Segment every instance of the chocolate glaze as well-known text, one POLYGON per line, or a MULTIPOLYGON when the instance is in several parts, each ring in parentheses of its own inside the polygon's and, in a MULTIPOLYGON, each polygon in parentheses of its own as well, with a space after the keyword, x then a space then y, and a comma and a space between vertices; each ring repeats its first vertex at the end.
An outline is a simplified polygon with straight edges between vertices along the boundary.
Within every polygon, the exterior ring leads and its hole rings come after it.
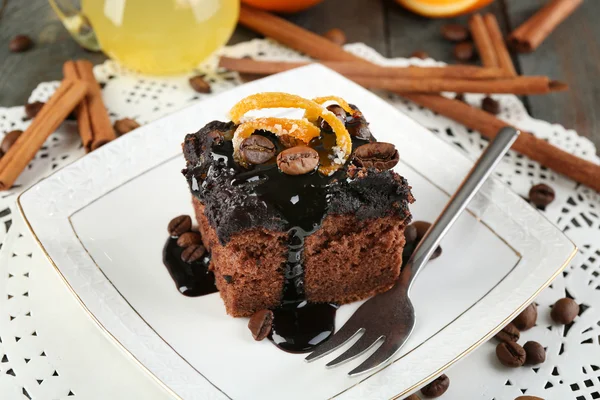
POLYGON ((218 290, 215 285, 215 280, 213 272, 208 270, 211 255, 207 253, 201 260, 191 263, 187 263, 181 260, 181 254, 184 249, 177 245, 177 238, 170 237, 167 241, 163 249, 163 262, 175 283, 176 286, 181 293, 186 296, 191 297, 201 296, 217 292, 218 290))
MULTIPOLYGON (((275 157, 263 165, 242 165, 234 160, 232 138, 236 125, 231 122, 212 121, 195 134, 186 135, 183 150, 187 164, 182 172, 188 181, 192 194, 202 202, 209 222, 215 229, 220 242, 225 245, 234 234, 254 228, 288 232, 289 236, 287 261, 283 267, 284 283, 281 306, 273 310, 275 317, 271 339, 278 347, 291 352, 309 351, 333 333, 336 306, 329 304, 312 304, 305 301, 303 255, 305 238, 319 229, 327 214, 353 214, 360 220, 395 215, 409 218, 408 204, 414 200, 405 179, 392 171, 377 171, 373 169, 357 168, 348 163, 330 176, 324 176, 317 171, 297 176, 284 175, 277 168, 275 157)), ((352 136, 353 148, 375 140, 369 131, 367 123, 357 107, 351 106, 356 111, 346 119, 346 125, 352 136)), ((319 151, 321 164, 330 162, 331 147, 335 145, 335 134, 323 129, 320 137, 313 140, 309 145, 319 151)), ((269 137, 276 145, 278 153, 284 149, 282 143, 271 133, 260 131, 255 133, 269 137)))

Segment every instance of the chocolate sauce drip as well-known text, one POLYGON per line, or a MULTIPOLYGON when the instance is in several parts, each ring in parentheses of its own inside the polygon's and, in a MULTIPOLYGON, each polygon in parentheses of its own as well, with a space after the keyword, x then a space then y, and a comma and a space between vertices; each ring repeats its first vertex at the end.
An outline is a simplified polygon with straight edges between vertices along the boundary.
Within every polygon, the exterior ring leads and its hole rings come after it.
POLYGON ((333 334, 335 327, 335 316, 338 306, 324 303, 316 304, 304 301, 299 303, 285 304, 277 309, 273 310, 274 316, 271 334, 269 335, 269 339, 279 348, 285 351, 293 353, 302 353, 311 351, 313 348, 326 340, 333 334))
POLYGON ((218 290, 215 285, 215 278, 213 272, 208 270, 210 259, 210 255, 208 252, 201 260, 191 263, 187 263, 181 260, 181 254, 184 249, 178 246, 176 238, 169 238, 166 243, 163 249, 163 262, 175 283, 176 286, 181 293, 186 296, 191 297, 201 296, 217 292, 218 290))

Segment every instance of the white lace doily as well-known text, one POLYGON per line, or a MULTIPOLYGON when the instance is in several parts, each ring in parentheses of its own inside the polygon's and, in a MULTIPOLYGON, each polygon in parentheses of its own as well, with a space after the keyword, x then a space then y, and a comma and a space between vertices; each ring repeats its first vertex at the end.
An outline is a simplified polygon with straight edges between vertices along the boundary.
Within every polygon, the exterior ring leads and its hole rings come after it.
MULTIPOLYGON (((539 315, 537 327, 522 333, 521 342, 534 339, 547 347, 547 361, 539 366, 508 369, 501 366, 495 358, 495 342, 487 343, 448 372, 452 384, 444 399, 482 399, 511 400, 525 393, 548 399, 566 399, 589 400, 600 398, 600 195, 514 152, 509 152, 495 173, 518 193, 526 197, 532 184, 546 182, 556 190, 556 199, 544 212, 545 216, 562 229, 581 249, 569 267, 538 297, 539 315), (559 328, 549 320, 549 306, 563 296, 571 296, 582 305, 582 313, 571 326, 559 328)), ((1 399, 109 398, 105 386, 99 387, 98 381, 117 379, 108 372, 97 375, 90 369, 88 375, 80 373, 100 351, 111 345, 108 338, 95 337, 98 346, 90 346, 78 333, 94 336, 94 323, 83 312, 64 314, 78 306, 76 300, 65 293, 57 295, 62 284, 59 279, 41 279, 50 269, 19 217, 15 215, 14 201, 20 192, 57 169, 84 155, 74 122, 66 122, 51 136, 11 190, 0 193, 0 383, 1 399), (58 329, 49 316, 53 311, 65 321, 58 329)), ((104 84, 103 95, 112 120, 128 117, 144 124, 211 95, 195 93, 190 87, 186 76, 168 78, 140 76, 121 68, 114 62, 108 61, 94 68, 98 80, 104 84)), ((519 99, 512 95, 496 95, 502 106, 501 118, 578 156, 599 163, 593 144, 572 130, 530 118, 519 99)), ((487 142, 480 135, 454 122, 396 96, 381 92, 382 97, 444 139, 456 145, 475 160, 487 142)), ((257 59, 302 60, 306 57, 268 40, 255 40, 223 49, 222 53, 235 57, 250 56, 257 59)), ((211 85, 214 94, 241 84, 236 73, 216 70, 216 57, 197 68, 211 85)), ((348 51, 382 65, 437 65, 434 60, 404 59, 386 59, 364 44, 346 45, 348 51)), ((116 355, 112 365, 106 357, 99 357, 94 371, 108 370, 119 364, 119 377, 129 377, 132 383, 144 381, 139 368, 132 363, 119 362, 116 355)), ((26 128, 23 107, 0 108, 0 138, 5 131, 26 128)), ((39 84, 29 101, 45 101, 58 86, 58 81, 39 84)), ((142 390, 154 387, 150 384, 129 385, 122 393, 141 398, 142 390)), ((466 100, 475 105, 479 105, 482 95, 468 94, 466 100)), ((119 357, 128 358, 115 350, 119 357)))

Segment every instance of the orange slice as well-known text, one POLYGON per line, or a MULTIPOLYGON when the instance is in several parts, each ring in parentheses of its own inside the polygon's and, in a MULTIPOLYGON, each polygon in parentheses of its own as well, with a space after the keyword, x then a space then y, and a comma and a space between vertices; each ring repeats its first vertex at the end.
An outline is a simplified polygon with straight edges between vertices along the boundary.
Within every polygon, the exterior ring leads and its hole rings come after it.
POLYGON ((436 18, 450 17, 465 14, 485 6, 492 2, 494 0, 395 0, 401 5, 413 12, 427 17, 436 18))

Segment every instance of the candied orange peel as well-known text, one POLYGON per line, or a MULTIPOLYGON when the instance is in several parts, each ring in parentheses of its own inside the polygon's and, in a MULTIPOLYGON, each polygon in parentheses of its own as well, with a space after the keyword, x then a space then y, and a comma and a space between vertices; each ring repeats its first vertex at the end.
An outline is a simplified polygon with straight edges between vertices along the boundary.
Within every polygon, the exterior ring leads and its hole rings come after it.
POLYGON ((350 114, 354 113, 354 111, 346 101, 342 98, 338 96, 325 96, 323 97, 318 97, 313 99, 314 102, 321 105, 329 101, 332 101, 336 103, 348 113, 350 114))
POLYGON ((320 129, 309 121, 304 119, 294 119, 271 117, 253 119, 243 123, 238 126, 234 133, 233 140, 234 151, 237 153, 243 140, 251 136, 257 130, 264 130, 272 133, 278 136, 289 135, 307 144, 314 138, 320 136, 320 129))
MULTIPOLYGON (((297 138, 306 143, 312 138, 320 135, 320 130, 316 125, 319 117, 328 123, 336 136, 336 145, 333 149, 332 164, 328 166, 323 166, 318 169, 323 174, 330 175, 342 166, 346 162, 352 151, 352 144, 350 135, 345 126, 334 114, 315 101, 304 98, 300 96, 281 92, 264 92, 248 96, 234 105, 230 112, 230 116, 233 122, 240 123, 246 113, 252 110, 271 108, 294 108, 306 110, 304 114, 311 117, 307 119, 261 118, 240 124, 234 135, 234 150, 236 154, 242 141, 256 130, 262 129, 275 133, 276 135, 287 134, 297 138), (298 128, 290 132, 295 124, 298 128), (274 127, 278 124, 282 127, 274 127), (283 134, 283 130, 288 131, 283 134), (279 129, 282 133, 277 132, 279 129)), ((347 107, 352 112, 351 108, 343 99, 333 96, 317 98, 324 103, 329 100, 336 101, 343 108, 347 107)))

